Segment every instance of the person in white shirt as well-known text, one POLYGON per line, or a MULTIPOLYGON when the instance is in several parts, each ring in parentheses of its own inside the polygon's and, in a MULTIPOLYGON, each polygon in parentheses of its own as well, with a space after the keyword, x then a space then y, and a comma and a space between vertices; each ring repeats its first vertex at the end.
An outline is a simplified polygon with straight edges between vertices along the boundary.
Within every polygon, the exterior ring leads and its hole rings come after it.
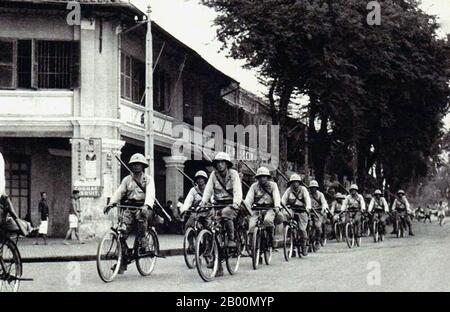
POLYGON ((380 222, 381 222, 382 226, 383 235, 386 234, 386 221, 388 217, 387 213, 389 212, 389 207, 384 197, 382 197, 382 193, 379 189, 375 190, 374 195, 369 204, 368 211, 368 212, 372 214, 372 221, 376 220, 380 222))
POLYGON ((345 197, 342 193, 338 192, 335 197, 335 199, 332 203, 331 207, 330 212, 333 217, 333 223, 337 222, 341 222, 342 223, 345 221, 344 214, 340 212, 342 212, 343 199, 344 201, 345 197))
POLYGON ((366 207, 364 199, 362 195, 358 193, 359 189, 357 185, 353 184, 350 188, 350 193, 345 199, 343 203, 342 211, 345 211, 347 215, 346 214, 347 222, 351 216, 356 229, 355 235, 358 239, 360 236, 360 225, 361 221, 362 213, 366 211, 366 207))
POLYGON ((437 206, 438 214, 438 219, 441 220, 442 218, 442 221, 440 223, 442 226, 445 222, 445 218, 446 214, 445 214, 448 209, 449 208, 445 205, 444 205, 443 201, 440 201, 438 208, 437 206))
POLYGON ((399 190, 397 193, 397 197, 394 201, 392 207, 392 209, 394 212, 396 220, 398 221, 400 217, 403 217, 409 230, 409 234, 410 236, 414 236, 413 232, 412 231, 412 224, 409 215, 412 211, 409 203, 403 190, 399 190))
MULTIPOLYGON (((269 171, 266 167, 262 167, 257 170, 255 177, 258 181, 251 185, 244 202, 245 205, 250 208, 256 207, 257 208, 271 208, 264 212, 264 224, 268 234, 269 244, 273 245, 274 241, 273 239, 275 226, 283 223, 284 219, 284 216, 281 210, 281 199, 278 185, 274 182, 269 180, 271 176, 269 171)), ((258 219, 258 214, 261 212, 256 211, 250 220, 249 227, 250 234, 251 232, 252 234, 258 219)))

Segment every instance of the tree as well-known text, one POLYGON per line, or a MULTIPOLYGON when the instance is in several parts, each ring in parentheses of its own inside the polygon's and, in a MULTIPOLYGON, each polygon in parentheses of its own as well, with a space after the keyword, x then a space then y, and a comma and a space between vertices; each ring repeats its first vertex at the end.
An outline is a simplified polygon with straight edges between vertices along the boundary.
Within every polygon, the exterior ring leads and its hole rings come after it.
POLYGON ((310 100, 308 133, 315 176, 322 185, 326 170, 336 168, 328 161, 350 157, 357 166, 353 179, 364 185, 369 170, 376 164, 379 179, 396 188, 427 172, 426 161, 436 153, 435 145, 441 133, 441 120, 448 107, 449 52, 445 41, 437 39, 436 32, 438 26, 435 19, 419 9, 418 1, 394 0, 380 1, 382 5, 382 24, 378 26, 368 26, 366 19, 368 13, 365 1, 353 0, 201 0, 204 4, 215 9, 218 13, 215 23, 218 27, 218 38, 229 51, 231 57, 245 60, 248 68, 257 69, 259 76, 269 87, 268 99, 273 109, 273 122, 280 125, 281 146, 279 151, 285 156, 286 148, 288 107, 292 97, 299 94, 308 96, 310 100), (343 153, 335 158, 334 152, 343 153), (336 143, 344 146, 336 148, 336 143))

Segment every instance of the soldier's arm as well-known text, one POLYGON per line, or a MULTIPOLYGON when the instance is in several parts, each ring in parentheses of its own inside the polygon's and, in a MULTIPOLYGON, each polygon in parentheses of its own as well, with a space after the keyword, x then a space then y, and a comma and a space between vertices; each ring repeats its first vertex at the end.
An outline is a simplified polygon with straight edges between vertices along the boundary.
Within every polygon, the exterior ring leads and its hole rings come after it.
POLYGON ((252 184, 249 189, 245 199, 244 202, 247 207, 251 208, 254 202, 254 198, 255 184, 252 184))
POLYGON ((305 188, 307 187, 302 187, 303 196, 305 200, 305 206, 307 211, 310 211, 311 209, 311 200, 310 195, 307 189, 305 188))
POLYGON ((275 183, 273 183, 273 195, 274 207, 277 208, 281 208, 281 203, 280 192, 277 184, 275 183))
POLYGON ((242 186, 239 175, 236 171, 234 175, 233 173, 232 181, 233 185, 233 204, 234 208, 238 209, 240 206, 242 202, 243 198, 242 186))
POLYGON ((290 189, 288 188, 283 195, 281 199, 281 203, 286 207, 288 204, 288 198, 290 189))
POLYGON ((110 202, 110 205, 118 204, 126 193, 127 186, 126 188, 127 181, 127 177, 123 179, 120 185, 116 191, 113 195, 110 202))
POLYGON ((370 202, 368 207, 368 211, 369 213, 372 212, 374 204, 374 199, 372 198, 370 202))
POLYGON ((214 185, 215 174, 211 174, 205 187, 205 188, 200 206, 205 206, 211 199, 213 195, 214 185))
POLYGON ((346 211, 347 209, 349 198, 349 196, 348 196, 344 199, 341 209, 341 211, 346 211))
POLYGON ((383 204, 384 206, 385 212, 389 212, 389 207, 387 202, 385 198, 381 199, 383 200, 383 204))
POLYGON ((192 206, 192 204, 194 200, 194 195, 195 189, 193 188, 192 187, 188 194, 183 204, 180 209, 180 213, 182 213, 189 210, 192 206))
POLYGON ((154 179, 153 177, 150 177, 146 187, 146 191, 145 206, 148 206, 149 209, 153 208, 155 201, 156 195, 154 179))
POLYGON ((322 212, 326 212, 327 208, 328 210, 329 208, 328 202, 327 202, 325 197, 323 193, 321 193, 321 197, 320 198, 321 200, 322 212))
POLYGON ((360 194, 359 198, 361 207, 361 211, 364 211, 362 212, 366 211, 366 206, 365 202, 364 197, 360 194))

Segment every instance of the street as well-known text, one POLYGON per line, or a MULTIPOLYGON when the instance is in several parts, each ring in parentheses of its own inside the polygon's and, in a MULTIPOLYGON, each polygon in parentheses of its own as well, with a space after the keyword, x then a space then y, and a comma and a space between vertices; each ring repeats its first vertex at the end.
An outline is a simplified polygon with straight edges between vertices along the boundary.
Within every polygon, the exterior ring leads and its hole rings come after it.
POLYGON ((372 238, 364 238, 362 247, 349 250, 345 243, 330 242, 316 254, 310 254, 307 258, 293 259, 288 263, 284 261, 282 249, 275 253, 271 266, 262 266, 256 271, 252 270, 250 258, 242 258, 240 270, 236 276, 226 275, 210 283, 206 283, 201 280, 196 270, 187 270, 182 257, 170 257, 158 260, 156 269, 150 277, 142 278, 132 264, 124 275, 119 275, 113 283, 106 284, 101 281, 97 274, 95 262, 40 263, 33 264, 29 263, 24 264, 24 277, 33 278, 34 282, 22 282, 20 291, 64 291, 91 292, 98 291, 111 292, 118 291, 133 292, 137 291, 156 292, 172 291, 177 292, 247 291, 262 292, 278 291, 283 292, 324 291, 450 291, 450 271, 447 266, 450 256, 450 223, 441 227, 434 221, 432 225, 414 222, 414 229, 416 236, 399 239, 390 234, 383 243, 374 244, 372 238))

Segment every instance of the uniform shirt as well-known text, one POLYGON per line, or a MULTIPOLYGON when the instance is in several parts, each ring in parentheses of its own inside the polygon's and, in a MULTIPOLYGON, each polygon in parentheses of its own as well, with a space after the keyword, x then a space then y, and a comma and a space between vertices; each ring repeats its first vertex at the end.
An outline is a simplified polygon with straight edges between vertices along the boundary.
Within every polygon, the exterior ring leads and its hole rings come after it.
POLYGON ((381 197, 379 201, 374 197, 370 202, 369 204, 368 211, 371 212, 373 211, 371 210, 384 210, 385 212, 389 212, 389 208, 387 202, 384 197, 381 197))
POLYGON ((233 202, 233 206, 237 209, 242 202, 243 198, 242 187, 239 175, 237 171, 233 169, 228 169, 227 175, 223 179, 218 172, 214 171, 210 176, 206 185, 202 199, 202 203, 206 203, 210 201, 212 196, 215 202, 228 200, 233 202), (224 190, 218 179, 221 179, 222 183, 226 188, 226 190, 224 190))
POLYGON ((4 159, 2 153, 0 153, 0 196, 5 196, 6 194, 5 187, 6 183, 5 182, 5 164, 4 159))
POLYGON ((409 212, 411 212, 410 205, 406 197, 404 196, 401 200, 397 198, 394 201, 392 206, 392 210, 394 210, 398 209, 402 210, 406 209, 409 212))
POLYGON ((311 205, 312 209, 317 210, 321 210, 322 212, 326 212, 326 211, 329 207, 327 202, 323 193, 319 191, 316 191, 316 193, 310 195, 311 199, 311 205))
POLYGON ((180 209, 180 213, 187 211, 192 207, 198 206, 201 202, 202 198, 202 195, 198 187, 192 187, 189 192, 183 204, 180 209))
POLYGON ((356 198, 351 195, 348 195, 344 200, 342 207, 342 211, 345 211, 351 208, 360 210, 361 211, 365 211, 366 209, 366 207, 364 199, 362 195, 361 194, 357 194, 356 198))
POLYGON ((143 173, 139 182, 146 191, 145 194, 141 189, 134 180, 132 176, 130 175, 124 178, 121 183, 119 187, 114 194, 111 200, 111 204, 119 204, 121 200, 125 197, 129 200, 142 201, 151 208, 153 207, 155 200, 155 186, 154 181, 152 177, 143 173))
POLYGON ((333 200, 331 207, 331 211, 330 211, 332 214, 339 213, 342 211, 342 207, 343 203, 342 202, 340 203, 335 200, 334 202, 333 200))
POLYGON ((281 201, 284 206, 300 206, 305 207, 308 212, 311 208, 311 202, 310 195, 306 187, 302 186, 301 185, 297 191, 294 191, 293 187, 288 187, 288 188, 283 195, 281 201))
POLYGON ((268 192, 264 191, 263 186, 258 182, 253 183, 250 187, 245 200, 245 204, 247 207, 251 207, 254 205, 258 206, 261 205, 271 206, 275 208, 281 208, 281 201, 279 189, 277 184, 272 181, 268 181, 268 184, 264 187, 268 192), (272 193, 271 197, 268 193, 272 193))

